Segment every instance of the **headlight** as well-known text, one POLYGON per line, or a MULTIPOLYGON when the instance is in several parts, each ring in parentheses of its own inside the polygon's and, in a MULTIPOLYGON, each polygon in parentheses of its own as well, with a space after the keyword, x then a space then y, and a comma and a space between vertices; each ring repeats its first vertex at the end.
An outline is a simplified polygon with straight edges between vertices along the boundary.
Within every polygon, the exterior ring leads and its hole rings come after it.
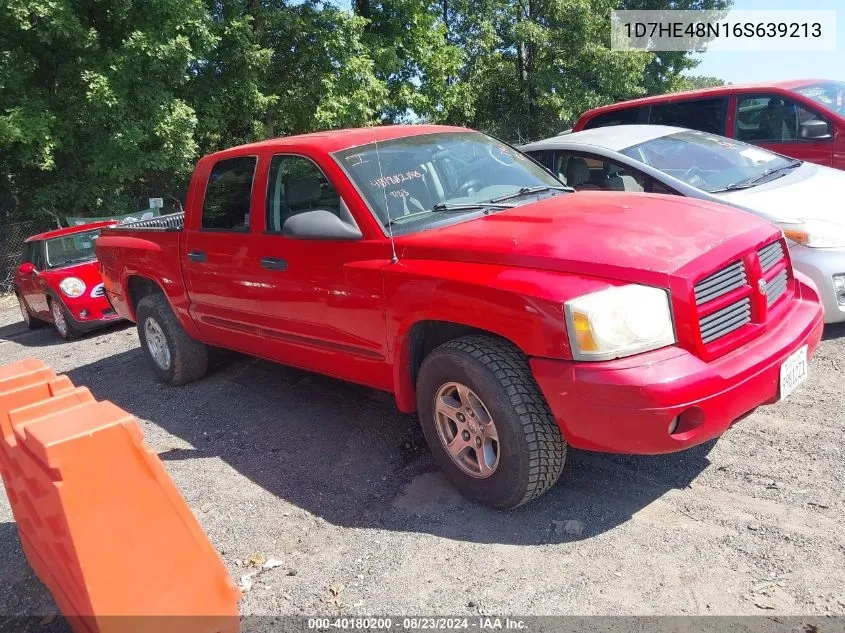
POLYGON ((62 280, 59 285, 60 290, 68 297, 76 297, 81 296, 84 292, 86 287, 83 281, 76 277, 69 277, 62 280))
POLYGON ((845 247, 845 225, 821 220, 803 220, 795 223, 777 223, 778 227, 782 229, 785 236, 789 239, 811 248, 832 248, 845 247))
POLYGON ((610 288, 567 301, 564 306, 573 358, 580 360, 606 360, 623 357, 671 345, 676 341, 668 293, 662 289, 638 285, 628 285, 610 288))

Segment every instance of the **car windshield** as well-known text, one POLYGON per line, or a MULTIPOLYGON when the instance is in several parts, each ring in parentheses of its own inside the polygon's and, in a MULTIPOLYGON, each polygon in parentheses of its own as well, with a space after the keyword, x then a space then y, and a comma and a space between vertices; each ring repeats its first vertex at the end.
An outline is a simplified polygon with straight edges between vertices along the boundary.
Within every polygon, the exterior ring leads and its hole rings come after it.
POLYGON ((46 241, 46 250, 47 264, 48 268, 54 268, 95 260, 95 241, 100 235, 100 230, 96 229, 53 238, 46 241))
POLYGON ((481 133, 468 131, 427 134, 382 141, 335 152, 334 156, 365 198, 382 225, 398 233, 414 232, 470 214, 484 213, 537 200, 537 196, 554 195, 567 187, 528 157, 503 143, 481 133))
POLYGON ((795 89, 793 91, 818 103, 829 110, 841 114, 845 114, 845 83, 832 81, 803 86, 795 89))
POLYGON ((694 131, 684 131, 652 139, 622 150, 622 154, 651 166, 692 186, 711 193, 736 188, 752 186, 765 180, 767 176, 801 163, 755 146, 709 133, 694 131))

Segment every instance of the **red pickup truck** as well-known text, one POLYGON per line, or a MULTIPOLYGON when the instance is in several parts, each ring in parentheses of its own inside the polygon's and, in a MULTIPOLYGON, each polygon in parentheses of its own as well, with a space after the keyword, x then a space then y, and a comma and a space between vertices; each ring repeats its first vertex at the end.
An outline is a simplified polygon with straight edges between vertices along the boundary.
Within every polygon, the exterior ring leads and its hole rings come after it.
POLYGON ((647 194, 573 193, 531 159, 499 141, 468 129, 434 126, 397 126, 320 133, 260 142, 206 156, 199 161, 188 190, 185 213, 104 230, 96 245, 107 295, 119 315, 137 322, 142 349, 159 379, 175 385, 198 379, 206 372, 206 345, 220 346, 391 392, 402 412, 417 412, 435 460, 463 494, 500 508, 515 507, 544 493, 561 475, 567 447, 627 453, 661 453, 681 450, 718 436, 757 406, 783 398, 807 376, 807 361, 822 337, 822 311, 813 285, 793 272, 781 232, 754 216, 702 201, 647 194))

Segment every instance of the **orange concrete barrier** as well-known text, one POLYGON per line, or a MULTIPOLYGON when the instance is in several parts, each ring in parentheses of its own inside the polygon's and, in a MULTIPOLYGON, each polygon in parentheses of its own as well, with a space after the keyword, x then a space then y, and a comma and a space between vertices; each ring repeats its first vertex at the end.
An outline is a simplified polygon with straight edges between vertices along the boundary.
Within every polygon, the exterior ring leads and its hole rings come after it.
POLYGON ((168 633, 234 633, 239 627, 237 604, 240 593, 228 576, 226 569, 156 455, 144 444, 138 420, 110 402, 97 402, 86 388, 76 388, 66 376, 59 376, 38 360, 27 360, 0 367, 0 470, 27 559, 77 633, 168 633))

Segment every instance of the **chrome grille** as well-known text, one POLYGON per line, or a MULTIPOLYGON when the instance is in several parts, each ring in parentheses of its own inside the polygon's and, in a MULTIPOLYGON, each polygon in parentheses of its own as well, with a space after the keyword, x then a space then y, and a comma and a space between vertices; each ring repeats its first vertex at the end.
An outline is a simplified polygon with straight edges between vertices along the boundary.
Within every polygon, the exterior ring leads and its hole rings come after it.
POLYGON ((761 267, 764 273, 774 267, 778 262, 784 258, 784 253, 782 245, 780 241, 776 241, 758 250, 758 255, 761 267))
POLYGON ((770 307, 783 295, 787 287, 787 270, 785 269, 779 273, 770 281, 768 283, 766 288, 767 306, 770 307))
POLYGON ((746 284, 747 280, 744 263, 741 261, 737 261, 703 279, 696 284, 694 289, 696 305, 700 305, 722 296, 733 290, 746 284))
POLYGON ((93 288, 90 294, 91 298, 98 298, 104 296, 104 284, 100 283, 93 288))
POLYGON ((700 325, 702 342, 706 344, 740 328, 751 321, 750 298, 744 298, 700 319, 700 325))

